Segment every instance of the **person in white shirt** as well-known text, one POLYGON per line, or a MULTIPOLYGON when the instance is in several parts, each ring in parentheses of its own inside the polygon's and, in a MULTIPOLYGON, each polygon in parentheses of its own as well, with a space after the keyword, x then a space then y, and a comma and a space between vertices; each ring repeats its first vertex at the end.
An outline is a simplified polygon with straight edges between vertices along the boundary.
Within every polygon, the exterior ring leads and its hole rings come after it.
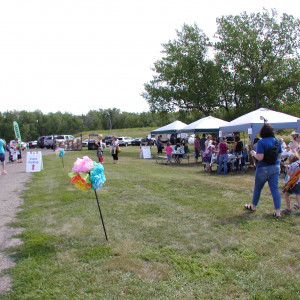
POLYGON ((283 151, 285 149, 287 145, 286 144, 283 139, 284 138, 280 138, 279 141, 281 145, 283 151))
POLYGON ((283 159, 287 159, 292 153, 292 152, 289 145, 287 145, 285 149, 283 151, 281 156, 283 159))

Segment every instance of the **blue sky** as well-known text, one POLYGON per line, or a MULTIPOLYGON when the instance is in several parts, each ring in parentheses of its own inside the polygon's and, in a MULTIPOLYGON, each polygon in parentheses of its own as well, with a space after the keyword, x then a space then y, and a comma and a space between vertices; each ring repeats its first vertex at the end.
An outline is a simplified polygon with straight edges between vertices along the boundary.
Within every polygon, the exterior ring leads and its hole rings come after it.
POLYGON ((153 75, 151 68, 156 60, 161 59, 161 44, 176 37, 175 29, 180 29, 184 22, 190 25, 196 23, 211 39, 216 30, 216 18, 224 15, 257 12, 275 7, 280 15, 285 12, 299 18, 300 5, 298 1, 268 1, 264 0, 238 1, 161 0, 122 0, 109 1, 95 0, 53 0, 49 1, 33 0, 0 0, 0 112, 13 109, 32 111, 38 109, 45 113, 61 111, 76 114, 85 114, 90 110, 104 109, 116 107, 122 111, 139 112, 148 111, 148 105, 140 95, 143 91, 143 84, 151 80, 153 75))

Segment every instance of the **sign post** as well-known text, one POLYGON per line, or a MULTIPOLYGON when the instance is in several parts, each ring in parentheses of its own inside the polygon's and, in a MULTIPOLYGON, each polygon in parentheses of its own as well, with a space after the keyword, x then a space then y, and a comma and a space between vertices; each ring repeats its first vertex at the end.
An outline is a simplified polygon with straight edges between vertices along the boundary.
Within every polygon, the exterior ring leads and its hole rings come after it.
POLYGON ((40 172, 42 169, 43 171, 43 164, 41 151, 37 151, 39 152, 27 152, 26 159, 26 172, 40 172))
POLYGON ((145 159, 149 159, 149 158, 151 159, 152 158, 151 153, 151 147, 149 146, 141 146, 141 149, 140 158, 145 159))

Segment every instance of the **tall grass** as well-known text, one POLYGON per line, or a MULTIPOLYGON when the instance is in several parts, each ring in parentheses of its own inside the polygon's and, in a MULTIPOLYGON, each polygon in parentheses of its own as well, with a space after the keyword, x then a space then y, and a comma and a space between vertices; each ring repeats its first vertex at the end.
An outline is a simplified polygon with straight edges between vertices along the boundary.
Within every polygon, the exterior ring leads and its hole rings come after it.
POLYGON ((65 169, 55 155, 44 156, 44 170, 36 174, 24 195, 25 199, 24 209, 19 215, 15 226, 23 226, 26 230, 19 236, 25 241, 23 245, 11 250, 17 262, 16 267, 9 271, 13 278, 13 290, 5 295, 5 299, 287 299, 299 299, 300 261, 299 241, 300 218, 291 216, 278 220, 270 217, 273 207, 270 193, 267 186, 263 191, 257 212, 251 214, 243 209, 243 205, 251 200, 254 177, 254 172, 224 177, 205 173, 201 164, 167 165, 156 164, 154 160, 139 160, 139 147, 123 147, 120 156, 120 164, 115 166, 107 148, 104 153, 104 164, 107 181, 98 192, 104 220, 109 237, 109 244, 105 239, 93 191, 85 193, 75 189, 67 176, 77 156, 87 155, 96 160, 96 151, 69 152, 64 156, 65 169))

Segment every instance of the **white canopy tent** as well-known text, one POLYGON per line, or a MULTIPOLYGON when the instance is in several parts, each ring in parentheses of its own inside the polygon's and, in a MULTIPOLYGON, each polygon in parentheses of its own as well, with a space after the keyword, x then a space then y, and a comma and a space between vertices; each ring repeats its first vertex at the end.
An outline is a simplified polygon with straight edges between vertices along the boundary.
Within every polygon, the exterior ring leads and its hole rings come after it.
POLYGON ((230 122, 226 125, 220 127, 220 134, 222 135, 233 132, 237 132, 244 131, 248 133, 252 142, 264 123, 265 122, 271 124, 275 131, 282 129, 292 128, 296 128, 298 133, 300 130, 300 118, 283 113, 264 108, 261 108, 246 114, 230 122))
POLYGON ((219 132, 219 128, 222 126, 224 126, 229 123, 229 122, 216 118, 212 116, 208 116, 200 119, 188 125, 181 130, 183 132, 194 132, 192 133, 200 132, 205 132, 209 133, 214 132, 219 132))
POLYGON ((159 134, 176 133, 180 133, 183 128, 188 125, 180 121, 177 120, 169 124, 155 130, 151 131, 151 134, 159 134))

